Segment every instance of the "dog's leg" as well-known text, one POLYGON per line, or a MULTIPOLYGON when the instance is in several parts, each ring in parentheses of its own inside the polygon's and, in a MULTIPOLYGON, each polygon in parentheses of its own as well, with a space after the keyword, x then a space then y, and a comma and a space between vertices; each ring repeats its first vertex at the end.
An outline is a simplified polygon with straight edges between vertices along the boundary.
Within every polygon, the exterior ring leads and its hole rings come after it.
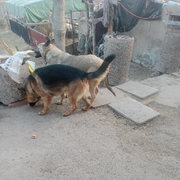
POLYGON ((63 101, 65 96, 64 93, 61 95, 61 100, 56 102, 55 104, 58 105, 63 105, 63 101))
POLYGON ((75 82, 70 83, 68 88, 67 95, 68 99, 72 106, 72 108, 67 112, 62 115, 65 116, 69 116, 71 114, 78 108, 78 104, 77 104, 79 99, 82 98, 79 95, 83 89, 83 85, 82 87, 83 82, 82 81, 78 79, 79 80, 73 81, 75 82))
POLYGON ((84 111, 87 111, 91 106, 94 101, 96 96, 95 89, 93 88, 90 89, 91 98, 91 102, 89 104, 87 103, 86 107, 83 108, 84 111))
POLYGON ((90 82, 90 86, 89 91, 91 95, 91 105, 94 101, 96 96, 99 91, 98 86, 99 82, 98 81, 94 81, 94 80, 90 82))
MULTIPOLYGON (((98 86, 97 88, 96 86, 95 92, 96 96, 98 94, 99 90, 98 86)), ((91 96, 88 96, 88 99, 91 99, 91 96)))
POLYGON ((97 85, 95 92, 96 96, 98 94, 99 90, 99 89, 97 85))
MULTIPOLYGON (((74 112, 78 107, 78 104, 77 104, 79 100, 83 97, 85 97, 88 91, 89 87, 89 86, 88 82, 83 80, 83 81, 79 79, 77 80, 76 81, 71 83, 68 88, 67 96, 72 106, 71 110, 70 110, 67 112, 63 114, 63 116, 67 116, 74 112)), ((88 100, 86 96, 85 100, 90 106, 90 104, 88 100)))
POLYGON ((68 98, 72 106, 71 110, 70 110, 67 112, 62 115, 64 116, 68 116, 74 112, 78 107, 77 100, 72 97, 73 96, 68 96, 68 98))
POLYGON ((89 105, 87 102, 87 106, 82 109, 85 111, 87 111, 91 106, 95 99, 97 94, 99 91, 98 86, 99 82, 97 81, 93 81, 95 80, 91 81, 90 79, 89 84, 89 90, 91 97, 91 101, 89 105))
POLYGON ((45 96, 44 98, 43 96, 44 102, 44 109, 37 114, 42 115, 43 115, 47 113, 48 110, 51 103, 52 97, 53 96, 45 96))
POLYGON ((86 107, 88 106, 88 108, 91 104, 89 101, 87 96, 85 95, 83 98, 83 99, 87 104, 84 108, 83 106, 83 110, 86 111, 86 107))
MULTIPOLYGON (((94 80, 89 80, 89 93, 91 90, 92 89, 96 89, 95 85, 94 80)), ((90 96, 88 96, 88 99, 92 99, 92 97, 90 96)), ((97 88, 97 94, 99 92, 97 88)), ((92 94, 90 94, 90 95, 91 95, 92 94)))

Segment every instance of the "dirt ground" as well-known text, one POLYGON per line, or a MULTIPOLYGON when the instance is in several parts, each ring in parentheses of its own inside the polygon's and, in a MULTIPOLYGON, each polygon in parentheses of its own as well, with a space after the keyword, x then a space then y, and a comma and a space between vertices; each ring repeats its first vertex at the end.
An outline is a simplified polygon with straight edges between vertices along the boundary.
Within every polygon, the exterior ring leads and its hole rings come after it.
MULTIPOLYGON (((139 126, 114 112, 107 105, 96 108, 92 108, 86 112, 82 111, 83 102, 79 102, 79 109, 68 117, 63 117, 62 113, 66 111, 71 107, 66 98, 63 106, 56 105, 55 102, 58 98, 54 98, 47 115, 43 116, 36 115, 42 108, 42 100, 33 108, 27 105, 11 109, 4 105, 0 105, 0 179, 5 180, 33 180, 31 179, 44 180, 54 179, 63 180, 180 180, 180 119, 180 95, 174 91, 174 85, 180 88, 180 78, 171 75, 154 78, 150 78, 153 72, 144 67, 131 63, 129 74, 129 79, 137 81, 141 81, 145 84, 159 89, 159 96, 163 90, 162 86, 172 88, 172 92, 176 93, 177 106, 169 106, 168 103, 165 105, 158 101, 158 96, 149 97, 147 105, 160 113, 160 116, 143 125, 139 126), (37 135, 36 139, 31 138, 33 134, 37 135)), ((21 38, 11 32, 1 32, 0 35, 14 52, 16 44, 19 48, 22 51, 27 45, 21 38)), ((6 53, 6 52, 0 41, 0 53, 6 53)), ((171 102, 171 97, 174 95, 170 96, 166 96, 167 101, 171 102)), ((41 59, 38 59, 36 64, 40 64, 41 59)))

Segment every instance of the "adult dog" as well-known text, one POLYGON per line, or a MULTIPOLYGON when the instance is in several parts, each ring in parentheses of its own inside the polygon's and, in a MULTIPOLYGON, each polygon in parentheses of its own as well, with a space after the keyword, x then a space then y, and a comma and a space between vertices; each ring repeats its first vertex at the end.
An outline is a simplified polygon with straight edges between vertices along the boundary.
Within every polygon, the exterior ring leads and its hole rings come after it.
POLYGON ((46 114, 51 103, 52 97, 60 95, 63 96, 65 92, 72 106, 72 108, 67 112, 62 115, 68 116, 78 108, 77 102, 82 98, 83 98, 87 104, 83 109, 83 110, 87 111, 91 106, 92 102, 90 103, 86 95, 89 90, 89 81, 95 80, 98 82, 102 80, 107 74, 109 67, 111 63, 116 56, 112 54, 106 58, 98 70, 94 72, 86 73, 86 72, 70 66, 63 65, 57 64, 44 67, 37 69, 29 76, 25 88, 26 94, 26 98, 30 105, 30 106, 34 106, 39 99, 43 97, 44 103, 44 109, 38 114, 42 115, 46 114))
MULTIPOLYGON (((35 50, 36 56, 36 58, 41 57, 43 57, 45 64, 51 65, 52 64, 61 64, 71 66, 77 68, 86 72, 92 72, 97 71, 97 70, 101 65, 103 62, 103 60, 94 55, 84 55, 76 56, 68 54, 63 52, 54 45, 54 40, 50 41, 49 39, 44 43, 42 43, 37 46, 37 48, 39 49, 35 50)), ((92 102, 99 91, 98 86, 102 79, 91 79, 93 80, 89 81, 89 91, 91 95, 91 102, 92 102)), ((113 91, 108 82, 107 76, 109 69, 108 69, 105 77, 104 78, 104 85, 115 95, 114 91, 113 91)), ((64 103, 63 102, 63 98, 61 98, 61 100, 60 104, 64 103)))

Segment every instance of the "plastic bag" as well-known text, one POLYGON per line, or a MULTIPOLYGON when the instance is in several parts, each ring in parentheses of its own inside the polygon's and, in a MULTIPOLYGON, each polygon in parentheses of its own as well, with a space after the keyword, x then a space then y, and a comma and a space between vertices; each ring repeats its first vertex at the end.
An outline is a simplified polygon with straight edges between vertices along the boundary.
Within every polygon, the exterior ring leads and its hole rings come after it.
MULTIPOLYGON (((6 70, 8 74, 15 82, 20 83, 19 77, 20 69, 21 66, 23 61, 24 55, 25 55, 32 52, 31 50, 27 50, 29 51, 18 52, 9 58, 8 58, 4 64, 0 64, 1 67, 6 70)), ((31 65, 34 70, 35 67, 35 63, 33 62, 32 61, 31 65)))

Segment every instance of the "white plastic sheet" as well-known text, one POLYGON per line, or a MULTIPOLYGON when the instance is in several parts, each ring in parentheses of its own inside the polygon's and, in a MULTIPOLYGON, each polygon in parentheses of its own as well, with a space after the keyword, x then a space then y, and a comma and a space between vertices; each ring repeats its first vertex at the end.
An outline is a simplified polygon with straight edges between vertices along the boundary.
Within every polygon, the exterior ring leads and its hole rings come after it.
MULTIPOLYGON (((32 52, 33 51, 30 50, 26 51, 18 52, 9 58, 8 58, 4 64, 0 64, 0 66, 8 72, 8 74, 15 82, 20 83, 19 75, 20 73, 20 68, 22 64, 24 56, 27 55, 27 54, 32 52)), ((28 61, 31 65, 32 68, 35 69, 35 63, 31 61, 28 61)))

